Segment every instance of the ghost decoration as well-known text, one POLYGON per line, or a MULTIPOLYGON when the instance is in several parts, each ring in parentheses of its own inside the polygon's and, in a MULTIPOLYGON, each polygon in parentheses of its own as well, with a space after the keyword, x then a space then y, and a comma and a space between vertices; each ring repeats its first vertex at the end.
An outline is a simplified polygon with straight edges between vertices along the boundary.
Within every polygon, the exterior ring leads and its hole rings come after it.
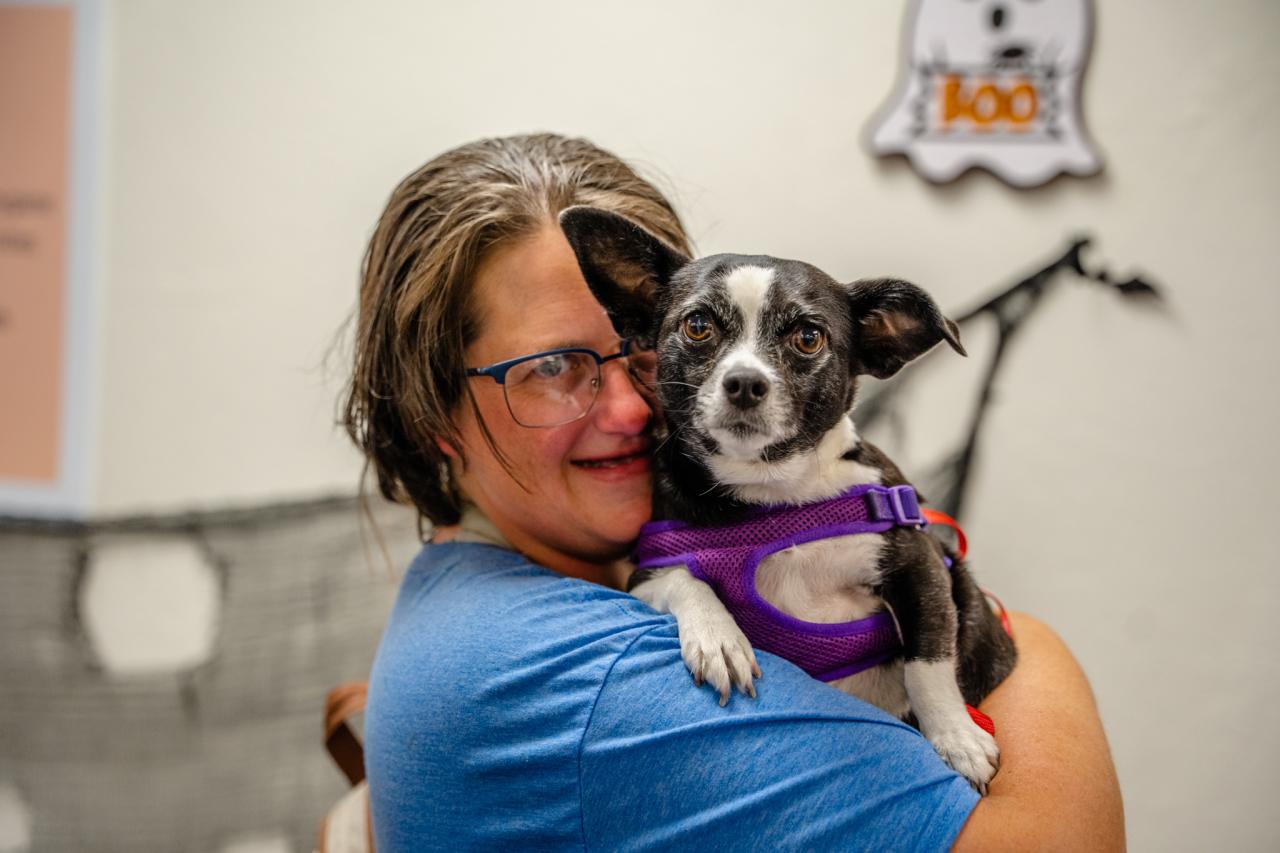
POLYGON ((1080 89, 1091 46, 1092 14, 1090 0, 911 0, 904 42, 905 63, 896 91, 869 127, 869 146, 876 155, 904 154, 920 174, 935 182, 948 182, 972 167, 984 168, 1016 187, 1039 186, 1062 172, 1085 177, 1102 169, 1102 157, 1086 133, 1081 116, 1080 89))

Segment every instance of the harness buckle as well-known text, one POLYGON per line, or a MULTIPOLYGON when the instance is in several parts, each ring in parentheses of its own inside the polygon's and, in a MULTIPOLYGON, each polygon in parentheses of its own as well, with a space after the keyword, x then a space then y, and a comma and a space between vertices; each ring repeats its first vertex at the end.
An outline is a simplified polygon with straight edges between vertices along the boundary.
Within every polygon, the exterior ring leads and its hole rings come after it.
POLYGON ((915 490, 909 485, 892 486, 887 492, 895 523, 901 526, 914 526, 923 528, 928 523, 920 508, 915 490))

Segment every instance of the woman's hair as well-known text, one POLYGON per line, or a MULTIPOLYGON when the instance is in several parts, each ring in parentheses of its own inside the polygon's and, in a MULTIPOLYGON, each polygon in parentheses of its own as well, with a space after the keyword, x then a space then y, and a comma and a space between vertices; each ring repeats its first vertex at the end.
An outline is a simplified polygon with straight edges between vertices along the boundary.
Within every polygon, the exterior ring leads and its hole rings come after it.
POLYGON ((688 244, 678 215, 660 192, 620 159, 586 141, 547 133, 480 140, 443 153, 405 178, 393 191, 369 244, 363 262, 354 345, 354 369, 343 399, 343 425, 376 473, 380 493, 389 500, 411 504, 434 524, 456 523, 461 513, 461 498, 441 443, 460 448, 454 414, 465 395, 485 439, 499 460, 505 460, 481 418, 467 386, 462 352, 481 329, 471 296, 474 273, 490 252, 557 222, 561 210, 584 203, 626 216, 688 253, 688 244))

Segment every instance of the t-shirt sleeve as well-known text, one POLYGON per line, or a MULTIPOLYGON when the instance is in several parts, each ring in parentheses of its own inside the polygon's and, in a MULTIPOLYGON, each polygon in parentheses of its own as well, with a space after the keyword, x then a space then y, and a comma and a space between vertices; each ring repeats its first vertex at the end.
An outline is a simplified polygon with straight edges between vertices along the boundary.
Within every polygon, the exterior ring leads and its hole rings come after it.
POLYGON ((579 760, 583 829, 587 850, 948 850, 979 797, 965 780, 947 767, 918 732, 876 708, 814 680, 780 658, 758 653, 764 676, 757 684, 757 700, 735 695, 723 709, 710 687, 695 688, 680 658, 675 624, 669 623, 641 634, 616 660, 602 686, 584 734, 579 760))

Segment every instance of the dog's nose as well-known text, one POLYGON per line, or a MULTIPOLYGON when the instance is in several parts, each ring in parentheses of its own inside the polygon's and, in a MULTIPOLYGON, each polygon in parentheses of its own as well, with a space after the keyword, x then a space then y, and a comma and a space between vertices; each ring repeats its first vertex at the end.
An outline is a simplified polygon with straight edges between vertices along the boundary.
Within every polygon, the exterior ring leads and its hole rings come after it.
POLYGON ((728 399, 735 407, 743 410, 753 408, 764 400, 768 393, 770 385, 767 379, 760 371, 749 368, 739 368, 729 372, 724 378, 722 385, 728 399))
POLYGON ((1026 51, 1021 47, 1014 46, 1006 48, 999 53, 1000 57, 1007 59, 1015 59, 1022 58, 1026 51))

